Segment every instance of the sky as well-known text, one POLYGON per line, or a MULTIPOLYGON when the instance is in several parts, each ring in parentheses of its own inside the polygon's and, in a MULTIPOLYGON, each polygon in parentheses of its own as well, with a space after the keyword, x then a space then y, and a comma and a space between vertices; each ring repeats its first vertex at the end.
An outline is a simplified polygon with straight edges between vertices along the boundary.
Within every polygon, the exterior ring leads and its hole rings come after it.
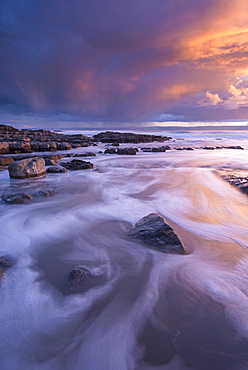
POLYGON ((240 121, 243 125, 248 123, 248 0, 243 0, 0 0, 0 123, 34 127, 43 124, 68 127, 84 125, 88 127, 128 125, 140 126, 158 123, 162 125, 185 121, 190 122, 226 122, 240 121))

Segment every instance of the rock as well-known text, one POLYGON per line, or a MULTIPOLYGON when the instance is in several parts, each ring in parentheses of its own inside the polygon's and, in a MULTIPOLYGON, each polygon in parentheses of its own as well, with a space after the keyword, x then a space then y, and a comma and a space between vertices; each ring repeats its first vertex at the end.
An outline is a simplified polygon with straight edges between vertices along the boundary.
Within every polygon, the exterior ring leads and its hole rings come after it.
POLYGON ((41 190, 33 194, 34 196, 43 197, 51 196, 57 193, 57 190, 55 189, 50 188, 52 189, 47 189, 41 190))
POLYGON ((83 283, 84 283, 87 278, 91 275, 89 271, 83 268, 79 267, 75 268, 70 272, 69 279, 66 289, 66 294, 69 294, 75 292, 76 288, 83 283))
POLYGON ((46 173, 64 173, 69 171, 64 167, 59 165, 58 165, 56 166, 48 167, 46 171, 48 172, 46 173))
POLYGON ((114 148, 109 148, 105 150, 104 153, 105 154, 116 154, 117 150, 114 148))
POLYGON ((111 154, 128 155, 136 155, 136 154, 138 150, 137 148, 117 148, 119 149, 113 148, 109 148, 104 151, 104 154, 111 154))
POLYGON ((95 156, 97 155, 93 152, 84 152, 86 153, 73 154, 72 157, 86 157, 91 156, 95 156))
POLYGON ((32 195, 25 193, 16 193, 14 194, 8 194, 2 195, 2 199, 4 203, 13 204, 25 204, 30 202, 31 200, 32 202, 33 197, 32 195))
POLYGON ((10 164, 14 162, 14 161, 13 157, 5 157, 1 156, 0 159, 0 166, 5 166, 10 164))
POLYGON ((8 168, 10 178, 17 178, 21 179, 25 178, 38 177, 46 175, 46 173, 45 162, 43 158, 33 157, 35 158, 30 158, 18 161, 16 161, 10 164, 8 168))
POLYGON ((9 153, 9 143, 7 142, 0 142, 0 153, 3 154, 9 153))
POLYGON ((72 145, 67 142, 62 142, 58 144, 58 149, 61 150, 68 150, 72 149, 72 145))
POLYGON ((223 179, 227 181, 232 185, 240 189, 244 194, 248 194, 248 177, 245 177, 233 175, 228 175, 226 176, 221 176, 223 179))
POLYGON ((9 148, 10 152, 17 152, 15 151, 23 152, 27 152, 31 151, 31 146, 29 142, 11 142, 13 143, 9 143, 9 148))
POLYGON ((93 164, 90 162, 85 161, 81 160, 73 160, 69 162, 61 162, 60 164, 67 169, 72 170, 78 170, 93 169, 93 164))
POLYGON ((171 147, 169 146, 163 146, 159 147, 147 148, 142 148, 142 151, 145 152, 166 152, 166 150, 171 150, 171 147))
POLYGON ((14 260, 13 260, 6 256, 0 256, 0 269, 6 269, 11 267, 14 266, 15 263, 14 260))
POLYGON ((136 148, 118 148, 116 152, 116 154, 123 155, 136 155, 136 154, 138 151, 138 149, 136 148))
POLYGON ((162 252, 171 253, 186 254, 183 246, 179 239, 173 230, 169 225, 165 223, 164 219, 158 213, 152 213, 142 218, 139 222, 138 221, 135 225, 129 232, 129 236, 140 239, 147 244, 157 249, 162 252))
POLYGON ((44 158, 45 162, 45 165, 48 166, 56 166, 57 164, 58 163, 54 160, 48 158, 44 158))

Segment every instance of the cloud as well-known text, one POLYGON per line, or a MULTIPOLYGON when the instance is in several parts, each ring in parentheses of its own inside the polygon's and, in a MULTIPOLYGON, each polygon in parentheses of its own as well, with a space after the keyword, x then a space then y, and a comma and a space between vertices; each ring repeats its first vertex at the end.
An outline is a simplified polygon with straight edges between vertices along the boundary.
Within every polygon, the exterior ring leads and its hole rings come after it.
POLYGON ((93 0, 89 2, 78 0, 65 1, 51 0, 30 0, 16 1, 2 0, 0 17, 1 21, 0 42, 1 53, 0 64, 0 104, 2 111, 11 113, 26 112, 39 115, 70 115, 82 120, 93 121, 124 122, 128 121, 142 122, 163 114, 183 117, 187 120, 198 119, 221 119, 243 117, 247 114, 247 87, 237 83, 237 78, 241 76, 243 82, 248 74, 248 8, 245 0, 197 0, 167 0, 93 0))

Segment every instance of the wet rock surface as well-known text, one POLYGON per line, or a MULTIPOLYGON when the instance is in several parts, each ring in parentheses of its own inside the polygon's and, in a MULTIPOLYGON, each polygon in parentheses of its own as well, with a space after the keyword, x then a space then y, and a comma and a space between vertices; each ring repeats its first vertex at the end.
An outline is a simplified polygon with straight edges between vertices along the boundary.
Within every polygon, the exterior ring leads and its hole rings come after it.
POLYGON ((33 200, 33 196, 29 194, 25 193, 17 193, 13 194, 8 194, 2 195, 2 200, 4 203, 11 204, 25 204, 30 202, 33 200))
POLYGON ((135 225, 129 232, 129 236, 139 239, 150 246, 162 252, 167 253, 173 253, 184 254, 186 253, 184 247, 172 228, 168 225, 160 215, 156 213, 152 213, 140 219, 135 225))
POLYGON ((109 148, 104 151, 104 154, 111 154, 128 155, 136 155, 137 151, 138 153, 138 148, 117 148, 119 149, 113 148, 109 148))
POLYGON ((62 162, 59 164, 69 170, 80 170, 93 169, 93 164, 91 162, 80 160, 71 160, 73 161, 66 162, 62 162))
POLYGON ((10 164, 8 168, 10 178, 14 178, 21 179, 27 178, 38 177, 46 175, 45 161, 43 158, 33 157, 35 158, 23 159, 25 160, 16 161, 10 164))
POLYGON ((221 176, 221 177, 232 185, 236 187, 242 191, 243 193, 248 194, 248 178, 247 176, 243 176, 231 175, 224 175, 226 176, 221 176))
POLYGON ((64 173, 69 171, 64 167, 61 165, 55 165, 57 166, 52 166, 47 168, 46 172, 49 173, 64 173))
POLYGON ((90 146, 92 142, 92 138, 86 136, 82 134, 66 135, 57 132, 53 132, 49 130, 35 130, 27 129, 19 130, 13 127, 4 125, 0 125, 0 154, 21 153, 30 153, 36 151, 45 151, 68 150, 72 148, 83 147, 90 146))

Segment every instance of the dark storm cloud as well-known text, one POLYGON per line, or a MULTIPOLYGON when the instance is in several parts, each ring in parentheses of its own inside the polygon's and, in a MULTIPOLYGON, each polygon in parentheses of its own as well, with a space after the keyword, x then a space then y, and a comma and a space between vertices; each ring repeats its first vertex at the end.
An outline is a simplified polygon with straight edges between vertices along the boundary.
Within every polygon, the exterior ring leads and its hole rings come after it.
POLYGON ((182 116, 186 119, 223 119, 243 116, 247 113, 246 103, 248 96, 247 90, 243 87, 241 79, 248 74, 247 57, 247 15, 248 11, 246 1, 202 0, 90 0, 51 0, 1 1, 0 60, 0 96, 2 111, 11 113, 32 112, 39 114, 69 114, 91 121, 101 120, 122 122, 151 120, 159 115, 182 116))

